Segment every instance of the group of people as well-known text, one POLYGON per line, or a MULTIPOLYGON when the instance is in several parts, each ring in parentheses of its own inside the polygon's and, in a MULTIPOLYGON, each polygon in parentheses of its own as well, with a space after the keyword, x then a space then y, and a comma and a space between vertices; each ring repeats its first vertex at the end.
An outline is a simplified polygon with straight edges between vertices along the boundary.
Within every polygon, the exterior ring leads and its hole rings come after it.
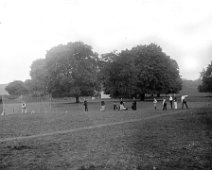
MULTIPOLYGON (((128 110, 128 109, 125 105, 124 100, 123 102, 123 98, 121 98, 120 101, 120 103, 118 107, 116 103, 113 104, 113 110, 120 110, 120 111, 124 110, 128 110)), ((133 100, 131 108, 132 110, 136 110, 137 108, 137 103, 134 97, 133 100)))
MULTIPOLYGON (((178 107, 177 98, 175 94, 173 98, 171 94, 169 97, 170 108, 173 109, 174 106, 174 109, 178 109, 178 107)), ((185 106, 187 110, 188 108, 188 107, 186 99, 188 96, 189 95, 185 95, 181 96, 182 109, 184 109, 184 105, 185 106)), ((167 99, 164 98, 162 103, 163 109, 163 110, 167 110, 167 99)), ((157 107, 157 101, 154 97, 153 104, 154 104, 154 108, 156 111, 157 107)))
MULTIPOLYGON (((172 95, 170 95, 168 100, 170 104, 170 108, 173 109, 178 109, 178 103, 176 95, 175 94, 172 98, 172 95)), ((113 110, 118 110, 122 111, 127 110, 129 109, 125 106, 124 100, 123 102, 123 97, 122 99, 121 97, 119 105, 115 104, 117 103, 113 103, 113 110)), ((182 109, 184 109, 184 106, 187 110, 188 108, 188 107, 186 99, 188 96, 189 95, 184 95, 182 96, 181 97, 182 109)), ((167 110, 167 100, 165 97, 162 102, 162 110, 167 110)), ((133 98, 133 101, 131 107, 132 110, 137 110, 137 103, 135 98, 133 98)), ((105 102, 102 100, 100 104, 100 111, 105 111, 105 102)), ((84 99, 84 111, 87 112, 88 112, 88 103, 86 99, 84 99)), ((157 110, 157 104, 158 102, 156 98, 155 97, 153 101, 154 109, 155 110, 157 110)))
MULTIPOLYGON (((115 102, 113 105, 113 110, 120 110, 120 111, 124 110, 128 110, 128 108, 126 107, 124 102, 122 98, 121 97, 119 107, 115 102)), ((88 112, 88 103, 86 99, 85 98, 83 103, 84 107, 84 111, 87 112, 88 112)), ((137 103, 135 99, 136 98, 133 98, 133 102, 131 108, 133 109, 131 110, 136 110, 137 108, 137 103)), ((100 104, 101 105, 100 107, 100 111, 105 111, 105 102, 102 100, 100 104)))
MULTIPOLYGON (((128 110, 128 109, 125 105, 123 98, 122 99, 121 97, 119 107, 115 102, 113 105, 113 110, 120 110, 120 111, 124 110, 128 110)), ((176 98, 175 94, 173 98, 170 94, 169 99, 171 109, 173 109, 173 103, 174 105, 174 109, 177 109, 177 96, 176 98)), ((182 109, 184 109, 184 105, 188 110, 188 107, 186 99, 188 96, 189 95, 184 95, 181 97, 182 109)), ((135 98, 133 98, 133 101, 131 107, 132 110, 137 110, 137 103, 135 98)), ((22 108, 22 113, 27 113, 27 107, 25 102, 22 102, 21 106, 22 108)), ((84 111, 87 112, 88 112, 88 103, 86 99, 85 98, 83 103, 84 107, 84 111)), ((163 109, 163 110, 167 110, 167 102, 165 98, 164 98, 162 103, 163 109)), ((103 101, 101 101, 101 104, 100 111, 105 111, 105 102, 103 101)), ((157 104, 158 102, 156 98, 154 98, 153 102, 155 111, 157 108, 157 104)))

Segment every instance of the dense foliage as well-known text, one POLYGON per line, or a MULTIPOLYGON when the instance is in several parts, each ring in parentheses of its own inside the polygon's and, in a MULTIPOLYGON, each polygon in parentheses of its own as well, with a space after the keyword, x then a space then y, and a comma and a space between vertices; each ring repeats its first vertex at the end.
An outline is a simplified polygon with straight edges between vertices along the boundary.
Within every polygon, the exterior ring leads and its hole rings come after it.
POLYGON ((208 92, 212 93, 212 60, 211 62, 208 66, 207 69, 202 71, 201 74, 201 78, 202 82, 200 86, 199 84, 198 90, 201 92, 208 92))
POLYGON ((90 96, 94 95, 96 89, 98 89, 97 79, 98 63, 98 58, 97 54, 93 52, 91 46, 85 44, 81 42, 77 42, 73 43, 69 43, 66 45, 59 45, 50 49, 47 53, 45 59, 40 59, 32 63, 30 75, 32 79, 32 89, 39 91, 43 91, 52 94, 53 98, 55 95, 56 97, 71 96, 76 97, 76 101, 79 102, 79 96, 90 96))
POLYGON ((101 70, 101 78, 106 92, 110 94, 114 97, 130 97, 139 95, 143 100, 146 93, 152 94, 169 93, 176 93, 180 91, 182 87, 182 81, 179 74, 179 68, 176 61, 172 59, 164 53, 160 47, 154 44, 148 45, 142 45, 135 47, 130 50, 126 50, 122 51, 118 54, 110 53, 102 57, 102 59, 105 63, 101 70))
POLYGON ((112 96, 110 97, 139 97, 143 100, 146 93, 159 95, 162 93, 178 93, 182 86, 182 81, 179 74, 179 69, 176 61, 172 59, 164 53, 160 47, 154 44, 136 46, 130 50, 124 50, 120 52, 114 51, 110 53, 104 54, 99 59, 97 53, 93 52, 92 47, 82 42, 71 42, 65 45, 59 45, 48 50, 44 59, 37 59, 32 64, 30 73, 31 79, 24 82, 14 82, 8 85, 7 90, 10 94, 18 94, 20 95, 29 92, 34 95, 39 95, 50 94, 54 97, 63 97, 68 96, 75 97, 77 102, 79 102, 79 96, 93 96, 98 91, 103 90, 112 96))
POLYGON ((7 92, 11 95, 15 95, 18 96, 23 95, 28 93, 28 90, 24 82, 20 81, 14 81, 10 83, 5 87, 7 88, 5 88, 7 92))

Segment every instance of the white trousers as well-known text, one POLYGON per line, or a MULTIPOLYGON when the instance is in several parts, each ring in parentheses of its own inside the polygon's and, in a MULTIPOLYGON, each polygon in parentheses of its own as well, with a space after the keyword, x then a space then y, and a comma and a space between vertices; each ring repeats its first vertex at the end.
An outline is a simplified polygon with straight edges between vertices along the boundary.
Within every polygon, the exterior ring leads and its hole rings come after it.
POLYGON ((22 113, 27 113, 27 109, 26 108, 22 108, 22 113))
POLYGON ((174 108, 177 109, 177 102, 174 102, 174 108))
POLYGON ((100 111, 105 111, 105 106, 101 106, 100 111))

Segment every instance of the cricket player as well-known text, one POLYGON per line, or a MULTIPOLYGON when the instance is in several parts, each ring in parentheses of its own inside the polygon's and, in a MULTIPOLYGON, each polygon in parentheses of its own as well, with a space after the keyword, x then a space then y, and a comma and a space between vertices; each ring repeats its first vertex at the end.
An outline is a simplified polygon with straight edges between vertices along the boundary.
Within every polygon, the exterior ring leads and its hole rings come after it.
POLYGON ((22 113, 27 113, 27 106, 25 102, 23 102, 21 106, 22 108, 22 113))

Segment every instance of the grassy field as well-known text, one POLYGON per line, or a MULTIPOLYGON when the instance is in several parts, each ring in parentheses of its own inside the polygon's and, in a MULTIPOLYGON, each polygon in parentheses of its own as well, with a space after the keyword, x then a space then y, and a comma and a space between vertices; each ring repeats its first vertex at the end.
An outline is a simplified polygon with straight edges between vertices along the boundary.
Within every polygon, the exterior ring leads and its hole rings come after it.
MULTIPOLYGON (((8 139, 12 137, 19 137, 17 140, 0 141, 0 169, 59 169, 96 170, 110 169, 114 170, 131 169, 139 170, 158 169, 212 169, 212 106, 211 101, 208 99, 203 102, 196 100, 189 102, 190 110, 170 110, 163 112, 160 103, 158 105, 158 110, 154 112, 152 102, 138 102, 138 111, 112 111, 112 102, 106 102, 106 112, 99 112, 99 103, 89 103, 89 112, 85 115, 82 104, 55 104, 54 108, 54 112, 44 112, 33 114, 10 114, 0 118, 0 140, 8 139), (103 125, 129 120, 139 120, 132 122, 124 123, 96 128, 85 128, 105 124, 103 125), (67 130, 84 127, 84 129, 77 131, 68 132, 67 130), (37 137, 21 139, 22 136, 30 136, 32 135, 38 135, 37 137), (67 131, 64 133, 53 133, 59 131, 67 131), (42 136, 42 134, 48 134, 52 134, 42 136)), ((129 101, 126 106, 130 107, 131 103, 129 101)))

